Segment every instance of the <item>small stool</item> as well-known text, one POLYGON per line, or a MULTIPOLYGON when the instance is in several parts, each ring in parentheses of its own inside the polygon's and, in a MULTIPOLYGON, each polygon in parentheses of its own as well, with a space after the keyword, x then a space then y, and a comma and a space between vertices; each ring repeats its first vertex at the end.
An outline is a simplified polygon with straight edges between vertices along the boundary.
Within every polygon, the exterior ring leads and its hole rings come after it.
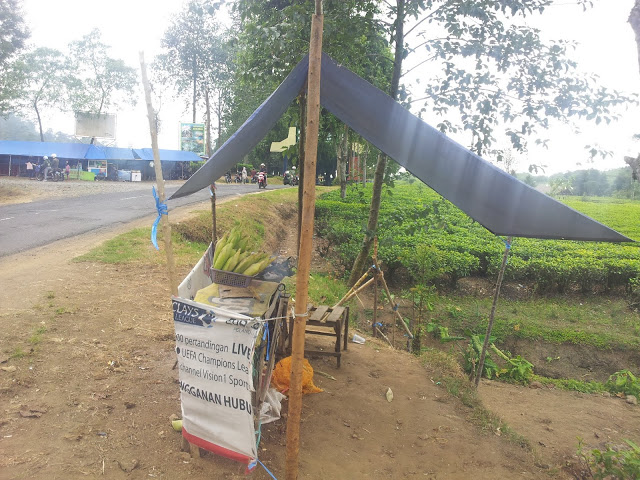
MULTIPOLYGON (((305 333, 310 334, 329 336, 336 336, 335 351, 331 352, 311 350, 305 350, 305 353, 320 355, 328 355, 337 357, 337 367, 340 368, 341 354, 341 348, 347 351, 348 341, 349 307, 331 307, 322 305, 317 307, 311 307, 309 311, 309 318, 306 323, 307 327, 314 327, 311 329, 307 329, 305 333)), ((290 323, 290 333, 293 329, 293 317, 290 323)), ((289 341, 289 348, 292 346, 289 341)))

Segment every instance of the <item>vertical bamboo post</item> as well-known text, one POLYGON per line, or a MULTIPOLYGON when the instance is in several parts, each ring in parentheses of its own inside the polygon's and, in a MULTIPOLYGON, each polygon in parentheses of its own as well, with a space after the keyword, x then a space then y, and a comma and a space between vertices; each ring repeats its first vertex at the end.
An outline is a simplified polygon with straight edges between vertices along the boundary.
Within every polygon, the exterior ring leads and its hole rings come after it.
POLYGON ((211 202, 212 224, 212 243, 214 250, 217 240, 217 233, 216 210, 216 191, 215 182, 210 185, 211 191, 211 202))
POLYGON ((299 255, 300 245, 300 232, 302 221, 303 188, 304 180, 305 151, 306 133, 305 116, 306 118, 306 96, 303 92, 298 95, 299 103, 300 129, 298 172, 299 179, 298 186, 298 200, 297 223, 296 255, 299 255))
MULTIPOLYGON (((156 121, 151 99, 151 91, 146 70, 146 65, 144 61, 144 53, 140 51, 139 55, 141 67, 142 82, 144 87, 147 107, 147 112, 151 137, 157 186, 160 203, 164 203, 165 198, 164 183, 158 147, 156 121)), ((178 285, 176 281, 175 266, 171 241, 171 228, 167 214, 161 216, 161 223, 164 239, 170 290, 173 296, 178 296, 178 285)))
POLYGON ((296 286, 295 316, 294 320, 288 418, 286 442, 286 480, 298 480, 298 466, 301 412, 302 408, 302 376, 307 315, 308 287, 311 259, 315 204, 315 184, 320 105, 320 83, 323 23, 322 0, 316 0, 315 13, 312 18, 309 61, 307 108, 307 125, 305 139, 305 173, 304 177, 302 215, 296 286))
POLYGON ((376 328, 377 320, 378 298, 378 283, 379 273, 377 258, 378 242, 377 235, 374 239, 373 267, 374 269, 374 297, 373 308, 372 329, 372 333, 373 337, 377 337, 377 326, 376 328))
POLYGON ((475 374, 475 386, 478 387, 480 379, 482 375, 486 354, 493 325, 496 308, 502 282, 511 246, 512 238, 510 235, 505 242, 505 250, 503 256, 501 267, 499 272, 494 294, 493 302, 488 325, 484 340, 483 346, 479 360, 478 367, 475 374))

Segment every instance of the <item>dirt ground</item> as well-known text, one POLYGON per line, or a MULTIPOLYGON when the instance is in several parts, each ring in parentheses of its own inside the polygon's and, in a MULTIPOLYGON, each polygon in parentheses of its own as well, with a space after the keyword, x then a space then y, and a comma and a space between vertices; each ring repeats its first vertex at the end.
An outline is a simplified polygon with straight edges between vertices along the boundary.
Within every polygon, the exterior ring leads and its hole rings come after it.
MULTIPOLYGON (((180 450, 182 437, 171 429, 170 416, 180 415, 170 299, 164 269, 71 262, 72 257, 133 226, 152 224, 153 217, 97 235, 90 234, 0 260, 0 306, 0 477, 9 479, 150 478, 232 479, 245 477, 243 466, 210 454, 195 459, 180 450)), ((479 392, 486 406, 500 415, 512 428, 529 439, 533 453, 509 441, 497 431, 482 431, 468 420, 472 412, 436 383, 433 369, 412 355, 395 350, 369 337, 364 345, 350 343, 339 370, 329 356, 309 359, 315 370, 333 377, 316 374, 313 381, 325 392, 306 396, 303 402, 300 454, 300 479, 404 479, 582 478, 576 466, 577 437, 582 437, 587 448, 603 447, 604 443, 640 438, 640 408, 617 398, 482 382, 479 392), (388 402, 384 394, 391 388, 394 401, 388 402)), ((259 452, 261 460, 276 478, 284 478, 287 401, 283 402, 285 418, 264 426, 259 452)), ((278 249, 292 252, 295 239, 291 234, 278 249)), ((271 478, 260 466, 251 476, 257 479, 271 478)), ((171 212, 172 219, 188 216, 191 210, 171 212)), ((314 335, 308 342, 320 342, 314 335)))

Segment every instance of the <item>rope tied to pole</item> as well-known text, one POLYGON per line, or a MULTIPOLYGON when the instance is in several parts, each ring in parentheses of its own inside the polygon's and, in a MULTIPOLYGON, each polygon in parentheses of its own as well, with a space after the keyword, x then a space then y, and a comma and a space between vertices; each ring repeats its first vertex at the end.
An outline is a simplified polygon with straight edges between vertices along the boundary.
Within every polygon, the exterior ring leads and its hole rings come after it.
POLYGON ((155 199, 156 207, 158 215, 152 226, 151 235, 151 241, 157 251, 159 248, 157 242, 157 227, 161 219, 162 215, 168 215, 168 208, 166 203, 161 203, 158 195, 157 195, 155 187, 152 187, 152 192, 155 199))

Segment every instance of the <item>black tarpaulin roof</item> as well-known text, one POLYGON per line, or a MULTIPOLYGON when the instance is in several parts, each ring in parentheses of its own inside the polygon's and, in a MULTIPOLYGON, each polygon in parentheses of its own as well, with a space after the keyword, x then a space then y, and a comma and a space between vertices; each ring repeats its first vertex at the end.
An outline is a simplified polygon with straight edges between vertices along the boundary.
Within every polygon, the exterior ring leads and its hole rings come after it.
MULTIPOLYGON (((347 125, 494 234, 537 238, 619 242, 632 240, 527 185, 489 163, 419 119, 383 92, 323 54, 321 73, 321 104, 347 125)), ((270 130, 305 84, 309 59, 305 57, 274 92, 239 129, 170 199, 186 196, 208 186, 249 152, 270 130)))

